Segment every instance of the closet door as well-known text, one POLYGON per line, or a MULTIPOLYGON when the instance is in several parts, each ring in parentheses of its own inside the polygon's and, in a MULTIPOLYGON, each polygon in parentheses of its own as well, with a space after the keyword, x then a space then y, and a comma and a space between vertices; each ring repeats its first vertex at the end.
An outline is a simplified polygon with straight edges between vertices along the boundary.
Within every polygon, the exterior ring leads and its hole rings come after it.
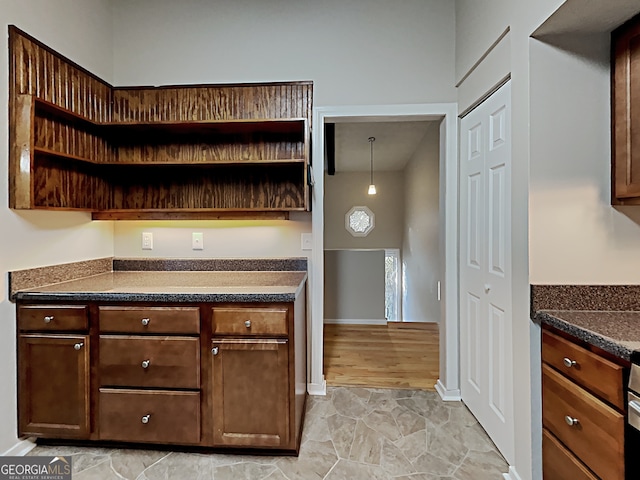
POLYGON ((507 461, 513 460, 514 433, 513 410, 512 332, 511 279, 511 181, 510 82, 508 82, 461 120, 460 179, 460 315, 461 389, 462 399, 488 433, 507 461))

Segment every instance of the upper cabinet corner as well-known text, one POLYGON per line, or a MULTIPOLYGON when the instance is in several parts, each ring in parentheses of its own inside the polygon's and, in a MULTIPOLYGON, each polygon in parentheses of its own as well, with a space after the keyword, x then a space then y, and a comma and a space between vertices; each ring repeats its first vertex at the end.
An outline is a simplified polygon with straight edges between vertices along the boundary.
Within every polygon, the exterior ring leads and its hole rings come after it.
POLYGON ((91 211, 94 219, 249 218, 287 218, 289 212, 310 210, 308 167, 310 161, 310 127, 312 111, 312 82, 296 82, 148 87, 114 87, 16 28, 10 26, 10 134, 10 208, 91 211))
POLYGON ((612 167, 612 205, 640 205, 640 15, 635 17, 612 32, 612 167))

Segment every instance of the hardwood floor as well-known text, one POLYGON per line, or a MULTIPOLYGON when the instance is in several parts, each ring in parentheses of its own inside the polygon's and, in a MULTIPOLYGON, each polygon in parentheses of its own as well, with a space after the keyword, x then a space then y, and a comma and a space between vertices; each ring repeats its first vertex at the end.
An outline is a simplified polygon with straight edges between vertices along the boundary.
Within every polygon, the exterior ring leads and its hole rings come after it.
POLYGON ((439 374, 439 348, 438 325, 425 323, 419 324, 400 323, 387 326, 324 324, 324 372, 327 386, 358 386, 433 390, 439 374))

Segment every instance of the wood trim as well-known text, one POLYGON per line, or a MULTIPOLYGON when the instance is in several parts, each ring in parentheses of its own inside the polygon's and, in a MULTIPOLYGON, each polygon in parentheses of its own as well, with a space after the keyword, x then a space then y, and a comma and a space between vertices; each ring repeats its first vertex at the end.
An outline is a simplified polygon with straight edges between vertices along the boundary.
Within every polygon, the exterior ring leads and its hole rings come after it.
MULTIPOLYGON (((191 211, 171 211, 153 210, 141 211, 137 210, 133 211, 102 211, 92 212, 92 220, 129 220, 133 221, 140 220, 289 220, 289 212, 283 211, 231 211, 213 210, 191 211)), ((301 211, 305 211, 302 209, 295 209, 301 211)))

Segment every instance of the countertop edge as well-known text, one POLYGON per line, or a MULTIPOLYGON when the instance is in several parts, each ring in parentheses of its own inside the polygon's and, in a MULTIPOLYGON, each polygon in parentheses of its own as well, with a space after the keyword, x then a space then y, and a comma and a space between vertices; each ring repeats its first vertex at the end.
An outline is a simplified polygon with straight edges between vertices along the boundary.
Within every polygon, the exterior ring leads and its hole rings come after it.
POLYGON ((541 310, 534 313, 532 319, 541 324, 549 325, 603 350, 617 357, 626 361, 630 361, 632 350, 610 338, 606 336, 585 328, 581 327, 555 316, 548 312, 541 310))
POLYGON ((290 302, 295 301, 304 283, 304 280, 295 292, 285 293, 159 293, 106 293, 94 292, 84 293, 72 292, 68 293, 60 292, 18 292, 15 296, 16 301, 46 301, 69 302, 147 302, 180 303, 259 303, 290 302))

